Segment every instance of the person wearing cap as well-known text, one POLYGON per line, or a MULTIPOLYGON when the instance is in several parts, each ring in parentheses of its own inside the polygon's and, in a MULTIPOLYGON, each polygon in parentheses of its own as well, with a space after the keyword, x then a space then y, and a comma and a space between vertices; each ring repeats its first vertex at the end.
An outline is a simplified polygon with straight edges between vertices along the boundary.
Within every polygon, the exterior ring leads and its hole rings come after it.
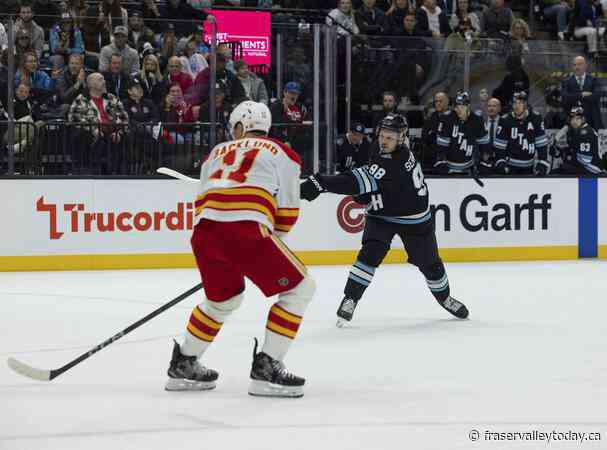
POLYGON ((140 65, 139 53, 127 44, 128 36, 128 29, 124 26, 117 26, 114 30, 114 42, 108 45, 104 46, 101 50, 99 61, 99 71, 101 72, 108 71, 112 55, 119 54, 122 56, 122 73, 129 74, 139 71, 140 65))
POLYGON ((34 16, 31 5, 24 3, 20 6, 19 13, 19 17, 15 22, 15 31, 19 33, 19 30, 26 30, 31 40, 31 44, 38 58, 41 59, 45 41, 44 30, 33 19, 34 16))
POLYGON ((177 40, 175 34, 175 26, 171 23, 167 22, 163 24, 163 32, 158 41, 159 55, 161 67, 166 67, 169 61, 172 57, 177 56, 177 40))
POLYGON ((243 60, 237 60, 234 65, 237 77, 242 85, 244 89, 246 96, 250 100, 268 105, 269 101, 269 98, 267 90, 263 80, 249 70, 248 64, 243 60))
POLYGON ((131 166, 140 166, 146 161, 150 160, 151 147, 153 147, 153 126, 159 122, 159 113, 154 101, 144 98, 144 90, 140 76, 138 74, 130 77, 128 85, 128 98, 124 100, 123 104, 129 116, 130 130, 129 138, 135 150, 135 160, 131 166))
POLYGON ((128 38, 128 44, 139 52, 141 52, 145 43, 153 45, 155 44, 155 36, 154 31, 145 25, 141 11, 134 10, 129 17, 128 38))
POLYGON ((370 152, 371 142, 365 133, 365 128, 363 124, 359 122, 355 122, 346 134, 337 138, 336 141, 337 167, 337 171, 343 172, 364 166, 368 163, 370 156, 370 152))
POLYGON ((64 67, 70 54, 84 54, 84 44, 82 34, 79 28, 73 26, 73 19, 69 13, 65 13, 61 15, 61 19, 59 23, 55 24, 50 33, 49 41, 51 56, 51 61, 54 67, 64 67))
MULTIPOLYGON (((300 124, 307 119, 307 110, 305 106, 298 101, 302 91, 301 85, 298 82, 290 81, 284 85, 282 101, 273 103, 270 107, 273 126, 271 130, 270 135, 286 143, 295 149, 296 151, 303 152, 307 146, 307 143, 303 143, 304 129, 291 124, 300 124)), ((301 154, 304 161, 304 167, 309 166, 309 151, 301 154)))

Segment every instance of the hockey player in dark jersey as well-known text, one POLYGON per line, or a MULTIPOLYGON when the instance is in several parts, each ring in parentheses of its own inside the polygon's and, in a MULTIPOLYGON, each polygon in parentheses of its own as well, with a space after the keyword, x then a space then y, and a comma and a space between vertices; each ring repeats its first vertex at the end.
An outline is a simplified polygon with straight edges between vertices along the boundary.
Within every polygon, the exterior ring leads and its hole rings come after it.
POLYGON ((344 297, 337 312, 339 326, 351 320, 355 309, 364 292, 372 281, 375 271, 386 255, 396 234, 402 240, 411 264, 416 265, 425 277, 431 292, 441 306, 458 318, 468 318, 468 310, 465 305, 451 297, 448 278, 438 252, 433 216, 429 207, 428 190, 420 165, 406 144, 407 121, 402 115, 392 114, 385 117, 379 125, 378 139, 380 150, 378 154, 373 155, 368 165, 342 174, 330 176, 315 174, 300 185, 301 198, 312 201, 324 192, 356 196, 357 201, 367 205, 365 226, 362 241, 362 247, 350 272, 344 291, 344 297))
POLYGON ((337 161, 337 171, 342 172, 347 171, 367 164, 369 160, 371 143, 366 135, 364 126, 360 123, 354 123, 350 131, 344 135, 337 138, 336 143, 337 161))
POLYGON ((533 174, 543 176, 547 174, 550 166, 547 160, 548 143, 543 120, 540 114, 529 110, 527 103, 527 94, 523 92, 515 92, 513 96, 512 111, 501 118, 497 133, 494 142, 496 157, 495 170, 501 174, 533 174))
POLYGON ((480 116, 471 112, 469 92, 461 91, 456 94, 454 111, 448 115, 436 138, 436 142, 438 157, 434 169, 439 173, 457 173, 461 174, 476 172, 480 153, 490 153, 488 148, 490 141, 489 135, 485 128, 483 120, 480 116))
POLYGON ((577 106, 571 109, 569 116, 569 128, 567 134, 567 147, 563 152, 563 161, 562 172, 568 174, 590 174, 597 175, 603 173, 602 162, 599 155, 599 138, 598 134, 586 121, 583 107, 577 106))

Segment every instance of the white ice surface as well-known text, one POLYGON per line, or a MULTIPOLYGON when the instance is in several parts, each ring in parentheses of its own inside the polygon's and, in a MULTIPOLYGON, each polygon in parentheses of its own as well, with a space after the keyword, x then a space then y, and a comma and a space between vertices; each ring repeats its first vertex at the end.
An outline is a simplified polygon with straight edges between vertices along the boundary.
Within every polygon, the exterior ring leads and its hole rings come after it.
MULTIPOLYGON (((335 315, 349 267, 311 267, 319 288, 286 362, 290 370, 308 379, 303 399, 266 399, 247 396, 253 336, 262 337, 269 303, 254 286, 247 289, 245 304, 223 328, 203 361, 220 372, 217 390, 207 392, 166 393, 163 388, 173 337, 181 334, 192 306, 200 301, 200 294, 180 304, 47 384, 30 380, 11 372, 3 361, 0 367, 0 450, 118 450, 227 449, 250 450, 419 449, 607 449, 607 262, 580 261, 576 262, 449 264, 448 269, 453 295, 470 307, 470 321, 453 320, 431 297, 420 274, 411 266, 387 265, 380 268, 356 313, 354 323, 348 330, 335 328, 335 315), (600 442, 484 442, 485 430, 496 432, 601 432, 600 442), (473 428, 481 433, 481 441, 471 442, 468 436, 473 428)), ((140 271, 0 274, 0 360, 12 356, 37 367, 51 369, 61 366, 199 282, 195 270, 140 271)))

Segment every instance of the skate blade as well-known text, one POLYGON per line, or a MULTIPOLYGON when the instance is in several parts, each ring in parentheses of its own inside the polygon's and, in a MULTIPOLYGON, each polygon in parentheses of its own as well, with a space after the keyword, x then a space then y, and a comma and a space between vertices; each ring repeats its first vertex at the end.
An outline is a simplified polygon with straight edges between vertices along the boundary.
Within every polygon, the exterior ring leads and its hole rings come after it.
POLYGON ((189 380, 185 379, 173 378, 169 378, 165 385, 165 391, 201 391, 214 389, 216 386, 216 381, 206 382, 189 380))
POLYGON ((271 397, 294 398, 298 398, 303 396, 303 386, 283 386, 260 380, 251 380, 248 393, 253 396, 271 397))
POLYGON ((347 320, 340 317, 338 317, 336 324, 337 327, 340 328, 348 328, 350 325, 350 321, 347 320))

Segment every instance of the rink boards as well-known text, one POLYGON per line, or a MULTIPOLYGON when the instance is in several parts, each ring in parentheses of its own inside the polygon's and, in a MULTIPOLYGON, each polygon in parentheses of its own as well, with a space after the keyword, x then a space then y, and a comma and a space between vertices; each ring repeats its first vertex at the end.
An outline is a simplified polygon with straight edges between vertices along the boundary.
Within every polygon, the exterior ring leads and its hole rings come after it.
MULTIPOLYGON (((194 222, 193 202, 197 185, 171 180, 3 180, 0 196, 5 213, 0 224, 0 270, 55 270, 193 267, 194 261, 190 254, 189 239, 194 222)), ((607 210, 600 200, 607 198, 607 180, 547 179, 486 179, 484 189, 469 179, 429 179, 430 202, 435 212, 437 233, 442 257, 448 261, 474 261, 572 259, 583 256, 607 255, 607 210)), ((347 264, 354 260, 360 244, 364 221, 363 208, 347 197, 325 194, 313 203, 303 202, 299 221, 285 241, 304 262, 311 264, 347 264)), ((401 262, 405 256, 400 241, 396 238, 386 262, 401 262)))

